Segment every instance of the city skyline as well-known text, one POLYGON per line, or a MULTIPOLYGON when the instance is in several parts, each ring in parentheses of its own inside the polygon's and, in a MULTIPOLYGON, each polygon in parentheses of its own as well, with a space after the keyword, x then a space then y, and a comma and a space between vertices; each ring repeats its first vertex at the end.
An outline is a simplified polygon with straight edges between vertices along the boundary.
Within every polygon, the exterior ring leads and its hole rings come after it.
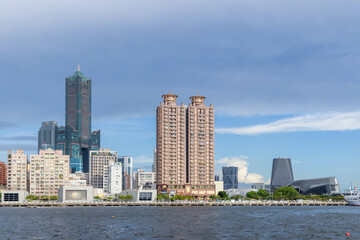
POLYGON ((18 5, 9 1, 1 4, 0 13, 7 21, 0 22, 2 36, 0 64, 2 86, 0 128, 0 161, 6 161, 7 150, 25 149, 26 154, 37 154, 37 133, 42 121, 58 121, 59 126, 64 125, 65 97, 64 78, 76 70, 79 63, 84 74, 92 79, 93 98, 92 119, 93 129, 102 129, 102 146, 118 151, 119 155, 134 156, 134 167, 150 170, 155 142, 155 107, 161 102, 160 96, 170 90, 180 96, 178 102, 188 103, 187 96, 199 94, 207 97, 216 109, 215 122, 215 158, 217 175, 222 166, 233 165, 238 167, 242 177, 238 183, 259 180, 268 181, 271 175, 272 159, 277 157, 292 158, 295 179, 305 179, 313 177, 337 176, 342 190, 351 184, 360 186, 360 181, 356 169, 360 168, 360 151, 357 146, 360 141, 359 67, 359 45, 360 31, 355 27, 360 20, 356 8, 360 4, 352 0, 352 6, 336 1, 331 3, 303 1, 299 4, 280 1, 250 3, 233 1, 227 5, 220 3, 208 4, 207 10, 202 10, 205 2, 193 3, 186 1, 173 5, 160 1, 144 4, 144 10, 138 10, 136 4, 107 1, 103 4, 71 3, 73 9, 83 9, 78 13, 63 17, 69 9, 69 2, 49 5, 42 1, 18 5), (44 6, 48 11, 39 11, 44 6), (22 22, 28 23, 25 30, 22 22))

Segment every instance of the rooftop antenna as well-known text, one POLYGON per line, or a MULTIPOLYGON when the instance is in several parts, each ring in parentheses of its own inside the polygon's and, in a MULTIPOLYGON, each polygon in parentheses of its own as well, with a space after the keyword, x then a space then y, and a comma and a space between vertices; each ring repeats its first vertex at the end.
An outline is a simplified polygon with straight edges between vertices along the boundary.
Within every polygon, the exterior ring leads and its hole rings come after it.
POLYGON ((80 65, 78 63, 77 70, 78 71, 80 71, 80 65))

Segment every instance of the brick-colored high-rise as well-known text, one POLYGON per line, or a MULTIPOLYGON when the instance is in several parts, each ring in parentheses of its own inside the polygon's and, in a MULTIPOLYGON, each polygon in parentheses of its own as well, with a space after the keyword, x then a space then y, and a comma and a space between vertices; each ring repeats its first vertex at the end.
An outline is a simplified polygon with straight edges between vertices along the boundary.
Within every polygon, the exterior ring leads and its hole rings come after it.
POLYGON ((204 101, 205 97, 201 96, 194 96, 189 98, 193 101, 188 108, 184 104, 176 105, 176 101, 177 95, 170 94, 163 95, 164 101, 157 109, 157 139, 156 146, 157 152, 156 156, 157 160, 157 185, 158 193, 162 193, 166 192, 181 195, 187 195, 199 197, 215 195, 214 168, 214 109, 212 105, 209 107, 205 106, 204 101))
POLYGON ((7 186, 7 167, 5 163, 4 162, 0 162, 0 186, 7 186))
POLYGON ((192 189, 198 189, 198 191, 192 190, 193 194, 206 195, 214 189, 215 183, 214 179, 215 174, 214 169, 215 162, 214 155, 214 110, 213 105, 207 106, 204 103, 205 97, 199 95, 190 97, 192 101, 187 110, 187 171, 188 177, 187 181, 192 187, 196 186, 192 189))
POLYGON ((171 189, 179 189, 185 188, 186 180, 186 106, 183 104, 177 106, 176 101, 177 95, 172 94, 170 93, 162 96, 164 101, 161 105, 157 107, 157 115, 156 132, 157 140, 156 145, 157 153, 156 151, 157 159, 157 184, 158 192, 167 192, 171 189))
POLYGON ((8 151, 8 156, 7 160, 8 164, 7 169, 7 189, 10 190, 22 190, 27 191, 28 183, 27 175, 28 169, 28 158, 26 154, 25 154, 23 150, 17 150, 16 152, 10 151, 8 151))

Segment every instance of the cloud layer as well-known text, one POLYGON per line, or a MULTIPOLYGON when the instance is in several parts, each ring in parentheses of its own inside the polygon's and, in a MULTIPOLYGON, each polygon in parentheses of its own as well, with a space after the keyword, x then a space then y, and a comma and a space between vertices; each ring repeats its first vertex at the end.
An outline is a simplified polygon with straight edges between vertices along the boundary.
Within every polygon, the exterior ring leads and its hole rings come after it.
POLYGON ((249 164, 247 161, 248 157, 244 156, 239 156, 237 157, 225 157, 215 162, 218 164, 227 164, 225 165, 229 167, 229 166, 238 167, 238 179, 239 183, 260 183, 264 182, 263 176, 259 174, 255 173, 249 173, 248 170, 249 164))
POLYGON ((243 135, 255 135, 267 133, 291 132, 316 131, 339 131, 360 130, 360 112, 350 112, 348 113, 334 113, 316 114, 312 114, 288 118, 276 121, 266 124, 245 127, 235 128, 220 128, 216 129, 216 133, 223 133, 243 135))

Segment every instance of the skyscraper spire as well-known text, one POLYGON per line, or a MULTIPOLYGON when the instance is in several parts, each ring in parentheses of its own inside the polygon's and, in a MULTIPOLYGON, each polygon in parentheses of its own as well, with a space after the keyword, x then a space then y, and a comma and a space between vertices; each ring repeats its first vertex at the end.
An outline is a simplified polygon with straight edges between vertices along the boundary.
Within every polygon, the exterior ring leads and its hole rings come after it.
POLYGON ((80 71, 80 65, 78 63, 77 70, 78 71, 80 71))

